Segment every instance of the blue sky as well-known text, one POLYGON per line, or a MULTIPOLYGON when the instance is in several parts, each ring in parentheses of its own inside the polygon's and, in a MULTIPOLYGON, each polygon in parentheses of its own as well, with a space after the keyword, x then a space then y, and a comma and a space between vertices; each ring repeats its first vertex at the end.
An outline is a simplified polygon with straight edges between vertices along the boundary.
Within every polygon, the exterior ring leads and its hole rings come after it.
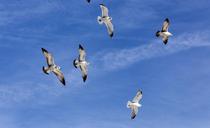
POLYGON ((208 83, 210 82, 210 61, 209 57, 210 49, 210 35, 209 0, 197 0, 193 1, 189 0, 182 1, 178 0, 117 0, 113 1, 107 0, 92 0, 91 4, 87 4, 85 0, 16 0, 10 1, 2 0, 0 4, 0 63, 1 67, 0 78, 0 128, 7 128, 107 128, 131 128, 129 127, 154 128, 184 128, 188 127, 195 128, 209 128, 210 108, 210 88, 208 83), (47 76, 42 71, 42 66, 46 64, 44 57, 41 52, 41 47, 45 48, 54 55, 56 63, 60 65, 65 75, 67 83, 67 87, 62 87, 61 85, 53 74, 47 76), (80 72, 73 67, 72 60, 78 56, 78 44, 82 44, 86 50, 87 54, 87 58, 90 63, 88 80, 83 84, 80 72), (110 11, 115 29, 115 34, 112 40, 109 38, 105 26, 100 26, 97 22, 97 16, 101 14, 99 6, 100 3, 107 5, 110 11), (136 119, 130 121, 130 110, 126 108, 127 101, 132 99, 138 89, 143 91, 142 107, 136 119), (155 37, 155 32, 160 29, 163 21, 167 16, 171 21, 171 25, 169 29, 174 36, 170 38, 168 45, 164 45, 161 40, 155 37))

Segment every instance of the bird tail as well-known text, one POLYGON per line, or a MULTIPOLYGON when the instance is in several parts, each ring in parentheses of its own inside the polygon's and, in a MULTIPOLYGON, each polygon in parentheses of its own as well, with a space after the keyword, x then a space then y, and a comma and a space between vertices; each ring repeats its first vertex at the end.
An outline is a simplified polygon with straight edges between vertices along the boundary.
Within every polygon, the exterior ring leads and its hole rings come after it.
POLYGON ((130 107, 132 103, 133 102, 129 101, 127 103, 127 108, 131 108, 130 107))
POLYGON ((43 70, 44 73, 48 75, 49 73, 49 72, 48 68, 47 68, 43 66, 42 70, 43 70))
POLYGON ((98 16, 97 20, 99 24, 103 24, 102 18, 99 16, 98 16))
POLYGON ((75 68, 78 68, 78 63, 79 63, 77 59, 74 59, 73 64, 75 68))
POLYGON ((159 37, 160 35, 160 31, 157 31, 156 33, 156 37, 159 37))

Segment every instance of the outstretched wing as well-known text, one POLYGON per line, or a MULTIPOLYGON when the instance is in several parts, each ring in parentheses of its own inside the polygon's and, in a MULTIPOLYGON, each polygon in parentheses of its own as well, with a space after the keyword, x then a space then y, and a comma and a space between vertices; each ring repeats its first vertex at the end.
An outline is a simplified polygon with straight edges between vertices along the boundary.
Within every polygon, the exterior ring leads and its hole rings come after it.
POLYGON ((80 44, 79 47, 79 61, 82 62, 80 61, 85 61, 85 58, 86 54, 84 49, 80 44))
POLYGON ((140 90, 139 89, 136 95, 133 99, 132 102, 136 102, 135 103, 139 102, 142 98, 142 91, 140 90))
POLYGON ((168 18, 167 17, 164 21, 162 28, 162 32, 167 32, 169 27, 169 25, 170 23, 168 18))
POLYGON ((112 22, 109 20, 108 20, 104 22, 107 28, 107 30, 109 34, 110 37, 113 37, 114 33, 114 28, 112 22))
POLYGON ((87 65, 83 63, 80 64, 81 73, 82 71, 83 82, 85 82, 87 78, 87 65))
POLYGON ((138 107, 136 106, 132 106, 131 111, 131 119, 134 119, 138 113, 138 107))
POLYGON ((63 73, 62 74, 61 70, 57 69, 54 69, 53 72, 64 86, 65 84, 65 79, 63 73))
POLYGON ((42 48, 42 51, 46 59, 48 66, 49 66, 54 64, 54 60, 52 54, 49 53, 46 49, 42 48))
POLYGON ((100 3, 100 7, 102 12, 102 17, 108 17, 108 9, 105 5, 101 4, 100 3))
POLYGON ((164 44, 166 45, 168 42, 168 36, 163 36, 162 39, 164 44))

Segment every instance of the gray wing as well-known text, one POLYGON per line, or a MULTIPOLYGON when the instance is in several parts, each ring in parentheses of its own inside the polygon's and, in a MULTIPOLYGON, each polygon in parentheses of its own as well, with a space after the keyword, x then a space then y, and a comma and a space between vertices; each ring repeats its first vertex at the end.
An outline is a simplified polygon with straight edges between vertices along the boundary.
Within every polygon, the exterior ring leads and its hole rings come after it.
POLYGON ((134 103, 139 102, 142 98, 142 91, 140 90, 139 89, 136 95, 133 99, 132 102, 136 102, 134 103))
POLYGON ((131 119, 134 119, 138 113, 138 107, 137 106, 133 106, 131 109, 131 119))
POLYGON ((104 22, 107 28, 107 30, 109 34, 110 37, 113 37, 114 33, 114 28, 112 23, 109 19, 109 21, 106 21, 104 22))
POLYGON ((46 49, 42 48, 42 51, 46 59, 48 66, 49 66, 54 64, 54 60, 52 54, 49 53, 46 49))
POLYGON ((65 79, 63 73, 62 74, 61 70, 57 69, 54 69, 53 72, 57 77, 62 84, 65 85, 65 79))
POLYGON ((100 3, 100 7, 102 12, 102 17, 108 17, 108 9, 105 5, 101 4, 100 3))
POLYGON ((81 63, 80 65, 81 73, 82 71, 83 82, 85 82, 87 78, 87 71, 88 73, 87 69, 87 65, 83 63, 81 63))
POLYGON ((84 49, 80 44, 79 47, 79 61, 82 62, 80 61, 85 61, 85 59, 86 53, 84 49))
POLYGON ((166 18, 163 24, 162 28, 162 32, 167 32, 169 27, 169 25, 170 23, 168 18, 166 18))

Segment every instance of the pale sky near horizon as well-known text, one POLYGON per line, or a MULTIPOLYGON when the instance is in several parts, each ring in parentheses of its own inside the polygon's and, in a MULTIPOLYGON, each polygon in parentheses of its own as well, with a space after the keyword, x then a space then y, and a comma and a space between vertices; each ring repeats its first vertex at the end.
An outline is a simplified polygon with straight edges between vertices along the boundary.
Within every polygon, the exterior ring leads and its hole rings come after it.
POLYGON ((210 0, 186 0, 184 1, 176 0, 92 0, 89 5, 85 0, 12 0, 9 2, 5 0, 1 0, 0 5, 0 78, 0 128, 132 128, 199 128, 209 128, 210 124, 209 120, 210 116, 210 104, 209 100, 210 94, 210 24, 210 17, 208 16, 210 12, 210 0), (41 51, 42 46, 54 55, 55 61, 61 68, 64 73, 67 83, 66 87, 62 87, 59 82, 53 74, 45 75, 42 71, 42 66, 46 65, 45 59, 41 51), (89 75, 86 83, 83 83, 79 70, 74 68, 72 62, 78 55, 78 44, 82 44, 87 53, 87 59, 90 63, 89 68, 89 75), (97 23, 97 16, 101 15, 101 11, 99 5, 102 3, 107 6, 113 21, 115 32, 113 39, 108 36, 105 26, 97 23), (130 120, 130 110, 126 108, 127 101, 132 99, 139 88, 143 91, 142 107, 134 120, 130 120), (164 45, 161 40, 155 36, 156 31, 160 29, 165 18, 169 18, 171 22, 169 30, 173 35, 169 40, 168 44, 164 45))

